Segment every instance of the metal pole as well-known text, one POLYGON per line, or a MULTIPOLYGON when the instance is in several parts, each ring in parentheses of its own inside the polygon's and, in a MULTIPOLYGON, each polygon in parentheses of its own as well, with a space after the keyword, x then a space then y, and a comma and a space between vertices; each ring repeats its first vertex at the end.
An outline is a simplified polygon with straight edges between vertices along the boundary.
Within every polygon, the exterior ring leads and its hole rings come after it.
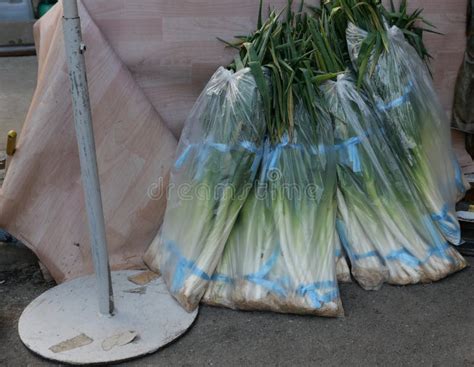
POLYGON ((85 46, 82 40, 80 21, 77 4, 77 0, 63 0, 63 7, 64 11, 63 24, 64 37, 69 75, 71 83, 72 100, 77 142, 78 143, 82 180, 91 241, 91 249, 97 282, 99 301, 99 312, 104 315, 112 315, 114 309, 110 270, 109 265, 105 227, 97 164, 87 80, 84 54, 85 46))

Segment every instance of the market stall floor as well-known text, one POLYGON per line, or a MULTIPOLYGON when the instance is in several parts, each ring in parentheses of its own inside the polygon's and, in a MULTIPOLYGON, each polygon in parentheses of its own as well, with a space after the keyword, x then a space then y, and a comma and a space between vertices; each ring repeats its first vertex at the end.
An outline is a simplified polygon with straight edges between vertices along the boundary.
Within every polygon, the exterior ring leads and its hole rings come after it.
MULTIPOLYGON (((124 364, 128 366, 227 366, 268 365, 291 366, 299 365, 346 366, 388 365, 405 366, 474 366, 474 269, 470 268, 436 284, 406 287, 385 286, 380 292, 365 292, 355 284, 341 286, 341 293, 347 317, 339 319, 328 319, 266 313, 241 312, 202 306, 197 320, 188 333, 158 353, 124 364)), ((38 268, 34 266, 28 266, 12 272, 0 272, 0 366, 49 366, 53 364, 30 353, 21 343, 16 330, 19 316, 28 303, 52 285, 43 281, 38 268)), ((474 258, 467 258, 472 263, 474 258)))

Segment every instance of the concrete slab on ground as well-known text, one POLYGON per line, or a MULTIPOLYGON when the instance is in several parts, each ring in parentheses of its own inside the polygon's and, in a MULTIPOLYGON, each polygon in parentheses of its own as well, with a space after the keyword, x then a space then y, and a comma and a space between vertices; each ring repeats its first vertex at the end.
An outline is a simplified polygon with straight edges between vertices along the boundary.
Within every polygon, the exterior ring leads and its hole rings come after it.
MULTIPOLYGON (((341 293, 347 317, 339 319, 330 319, 252 312, 241 312, 201 306, 200 315, 191 330, 175 342, 157 353, 123 365, 131 366, 352 366, 474 366, 474 269, 470 268, 435 284, 405 287, 386 286, 379 292, 365 292, 355 284, 341 286, 341 293)), ((5 280, 0 286, 0 365, 11 366, 53 366, 51 362, 43 360, 27 351, 19 339, 16 328, 18 319, 24 307, 52 284, 43 283, 36 267, 14 273, 0 273, 0 281, 5 280)))

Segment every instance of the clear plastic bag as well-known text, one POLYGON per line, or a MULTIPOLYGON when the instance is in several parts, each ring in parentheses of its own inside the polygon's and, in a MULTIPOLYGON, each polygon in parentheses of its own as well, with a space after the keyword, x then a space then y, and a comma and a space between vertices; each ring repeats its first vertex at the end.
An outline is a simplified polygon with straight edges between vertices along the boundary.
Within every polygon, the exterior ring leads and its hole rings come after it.
POLYGON ((151 268, 157 268, 162 275, 172 295, 188 310, 193 310, 199 304, 217 265, 236 218, 252 187, 262 157, 264 136, 266 127, 263 106, 254 78, 249 69, 243 69, 235 73, 221 67, 213 76, 196 102, 185 125, 179 145, 175 165, 172 169, 164 222, 158 240, 154 242, 148 251, 148 259, 152 253, 155 259, 151 268))
MULTIPOLYGON (((373 72, 366 77, 366 85, 370 95, 375 99, 377 108, 384 116, 383 126, 390 145, 401 162, 404 171, 416 187, 424 203, 430 211, 433 219, 447 240, 454 244, 460 244, 460 228, 455 211, 455 202, 464 195, 466 187, 460 167, 451 148, 450 125, 433 88, 432 81, 427 69, 412 46, 406 41, 402 32, 396 26, 387 30, 388 51, 382 53, 373 72)), ((355 67, 363 43, 368 33, 350 23, 347 30, 347 39, 349 51, 355 67)), ((375 62, 373 56, 368 64, 375 62)))
POLYGON ((379 289, 384 282, 401 285, 435 281, 464 268, 467 264, 457 251, 448 245, 439 231, 425 206, 421 204, 417 191, 405 177, 384 134, 384 129, 380 127, 380 119, 369 101, 356 86, 352 77, 348 74, 339 76, 336 82, 327 82, 322 87, 334 121, 334 131, 335 145, 338 157, 337 169, 338 187, 338 214, 337 229, 350 260, 354 277, 365 289, 379 289))
POLYGON ((269 310, 277 312, 329 316, 339 316, 343 314, 336 278, 335 203, 335 153, 332 147, 332 129, 330 121, 321 109, 318 122, 313 121, 309 113, 299 103, 295 115, 295 129, 291 137, 285 136, 281 142, 266 149, 258 181, 247 201, 231 234, 211 285, 204 298, 205 303, 247 310, 269 310))

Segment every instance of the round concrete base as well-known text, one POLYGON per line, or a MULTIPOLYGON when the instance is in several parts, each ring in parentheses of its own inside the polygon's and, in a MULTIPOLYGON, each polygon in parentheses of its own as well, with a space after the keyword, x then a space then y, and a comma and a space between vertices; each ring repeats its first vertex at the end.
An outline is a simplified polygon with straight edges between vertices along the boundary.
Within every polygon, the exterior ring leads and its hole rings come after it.
POLYGON ((121 361, 152 353, 177 338, 189 328, 197 315, 197 310, 192 313, 186 312, 169 294, 162 279, 158 278, 144 285, 133 284, 128 278, 141 272, 135 271, 112 272, 112 280, 114 292, 115 312, 113 316, 103 316, 98 313, 98 304, 94 276, 83 277, 60 285, 49 290, 33 301, 24 311, 19 320, 19 335, 24 344, 34 352, 48 359, 74 364, 108 363, 121 361))

